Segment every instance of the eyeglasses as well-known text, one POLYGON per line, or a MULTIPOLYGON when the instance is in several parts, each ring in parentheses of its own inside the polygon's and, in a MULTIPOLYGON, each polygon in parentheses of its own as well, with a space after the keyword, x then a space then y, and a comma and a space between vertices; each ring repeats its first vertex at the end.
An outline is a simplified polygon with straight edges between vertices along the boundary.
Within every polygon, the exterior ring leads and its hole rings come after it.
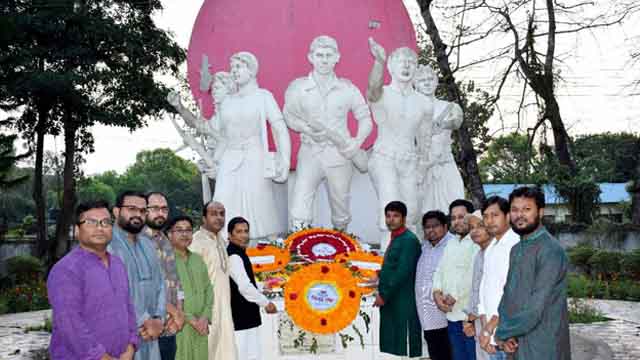
POLYGON ((160 212, 168 214, 169 212, 169 208, 165 206, 166 207, 152 206, 151 206, 146 208, 148 212, 160 212))
POLYGON ((113 225, 113 220, 109 218, 107 218, 99 220, 89 218, 78 222, 79 225, 86 224, 93 227, 98 227, 98 226, 106 228, 114 226, 113 225))
POLYGON ((131 205, 124 205, 120 207, 123 209, 125 209, 130 212, 137 212, 141 214, 146 214, 147 212, 147 208, 142 208, 131 205))
POLYGON ((174 230, 171 230, 170 232, 175 234, 182 235, 191 235, 193 231, 192 229, 178 229, 174 230))

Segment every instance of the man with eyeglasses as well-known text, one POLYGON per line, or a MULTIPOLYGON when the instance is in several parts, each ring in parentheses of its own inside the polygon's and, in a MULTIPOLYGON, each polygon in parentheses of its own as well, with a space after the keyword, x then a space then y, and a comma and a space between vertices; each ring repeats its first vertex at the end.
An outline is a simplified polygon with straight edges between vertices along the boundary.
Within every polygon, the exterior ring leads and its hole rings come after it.
POLYGON ((166 313, 166 303, 165 284, 163 272, 153 244, 149 238, 142 233, 145 222, 144 220, 147 212, 146 194, 134 191, 125 191, 117 197, 113 213, 117 221, 113 229, 113 238, 108 250, 122 259, 127 269, 130 293, 135 310, 137 328, 142 341, 135 355, 135 360, 160 360, 161 356, 157 339, 164 330, 164 321, 166 313))
POLYGON ((434 276, 448 243, 456 240, 455 236, 448 231, 446 214, 438 210, 432 210, 423 215, 422 222, 425 240, 422 245, 422 249, 416 271, 415 290, 416 304, 430 359, 435 360, 452 360, 451 346, 448 334, 448 322, 445 314, 437 305, 433 296, 433 284, 434 276))
POLYGON ((184 324, 184 314, 182 310, 183 292, 180 280, 177 272, 175 252, 169 240, 163 231, 161 231, 167 222, 169 211, 168 202, 165 195, 160 192, 151 192, 146 195, 147 208, 146 219, 146 226, 142 233, 148 236, 155 248, 163 273, 165 279, 166 301, 167 319, 164 330, 158 340, 162 360, 174 360, 176 356, 176 333, 181 330, 184 324))
POLYGON ((107 247, 112 237, 112 221, 109 211, 109 204, 105 201, 80 203, 75 212, 76 221, 75 232, 80 244, 53 266, 48 278, 47 285, 48 296, 53 310, 53 328, 49 350, 51 359, 72 359, 129 360, 134 358, 134 353, 139 341, 135 311, 130 297, 127 279, 127 271, 121 259, 108 253, 107 247))

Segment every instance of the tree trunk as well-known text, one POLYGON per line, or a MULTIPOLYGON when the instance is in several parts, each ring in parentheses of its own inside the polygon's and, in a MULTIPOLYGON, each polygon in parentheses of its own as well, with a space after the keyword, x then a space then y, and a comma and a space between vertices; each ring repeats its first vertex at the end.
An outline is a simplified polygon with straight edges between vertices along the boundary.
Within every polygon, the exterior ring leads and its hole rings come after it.
POLYGON ((71 240, 70 233, 73 223, 73 214, 76 199, 75 194, 75 161, 77 128, 70 110, 65 108, 64 123, 64 134, 65 148, 64 157, 65 161, 64 166, 63 195, 61 211, 58 218, 56 230, 56 243, 54 257, 56 261, 63 257, 70 249, 71 240))
POLYGON ((33 182, 33 190, 32 195, 35 205, 37 237, 36 255, 40 258, 46 257, 48 250, 46 211, 47 209, 43 186, 43 169, 44 147, 44 139, 46 131, 46 125, 48 118, 48 110, 43 106, 38 106, 38 121, 35 128, 36 145, 35 154, 35 164, 33 182))
MULTIPOLYGON (((420 7, 422 16, 426 25, 426 31, 432 42, 438 66, 443 78, 448 99, 457 103, 465 114, 466 110, 452 71, 449 64, 449 60, 446 51, 446 46, 439 35, 439 31, 430 11, 431 0, 419 0, 418 3, 420 7)), ((480 207, 485 199, 485 195, 479 170, 477 160, 477 155, 469 134, 467 121, 463 121, 462 125, 457 132, 460 156, 458 160, 462 170, 463 179, 475 206, 480 207)))
POLYGON ((560 163, 568 168, 571 175, 576 175, 576 165, 571 155, 570 148, 570 142, 569 137, 561 117, 559 106, 553 93, 549 98, 545 99, 545 113, 551 125, 554 138, 554 149, 560 163))

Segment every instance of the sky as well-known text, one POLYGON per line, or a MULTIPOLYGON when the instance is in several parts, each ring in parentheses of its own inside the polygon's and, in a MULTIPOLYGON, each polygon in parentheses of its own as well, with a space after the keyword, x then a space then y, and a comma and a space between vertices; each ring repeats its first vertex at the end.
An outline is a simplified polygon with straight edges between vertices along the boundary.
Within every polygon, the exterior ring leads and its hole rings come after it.
MULTIPOLYGON (((623 26, 617 26, 578 36, 566 36, 558 41, 558 53, 563 60, 559 65, 565 80, 558 87, 561 111, 566 125, 571 135, 603 132, 607 131, 616 132, 623 131, 639 133, 640 127, 640 96, 630 97, 628 93, 640 91, 628 88, 628 84, 634 79, 640 79, 640 68, 632 69, 629 63, 634 37, 640 36, 640 16, 636 17, 623 26)), ((183 143, 168 118, 150 122, 148 127, 131 133, 126 129, 102 126, 95 126, 92 130, 95 140, 95 152, 87 156, 83 169, 86 175, 101 173, 108 170, 114 170, 120 173, 135 162, 135 156, 139 151, 160 148, 179 149, 183 143)), ((155 16, 156 25, 172 32, 175 39, 184 48, 188 47, 191 30, 203 0, 163 0, 164 10, 155 16)), ((515 130, 517 126, 517 118, 512 110, 517 107, 522 87, 521 83, 505 88, 499 105, 502 117, 496 115, 489 123, 492 133, 498 134, 515 130)), ((456 74, 459 80, 473 80, 478 86, 492 93, 495 87, 494 82, 496 68, 485 66, 456 74)), ((47 137, 45 146, 47 150, 60 151, 64 148, 63 137, 47 137)), ((420 22, 418 7, 415 0, 403 0, 415 24, 420 22)), ((536 112, 530 111, 521 118, 521 129, 532 125, 535 121, 536 112)), ((470 49, 463 53, 463 59, 469 60, 481 53, 483 49, 470 49)), ((197 155, 187 150, 181 150, 177 154, 191 160, 197 160, 197 155)), ((444 35, 453 30, 452 25, 440 27, 444 35)), ((435 20, 445 22, 441 17, 435 20)), ((186 75, 186 65, 182 72, 186 75)))

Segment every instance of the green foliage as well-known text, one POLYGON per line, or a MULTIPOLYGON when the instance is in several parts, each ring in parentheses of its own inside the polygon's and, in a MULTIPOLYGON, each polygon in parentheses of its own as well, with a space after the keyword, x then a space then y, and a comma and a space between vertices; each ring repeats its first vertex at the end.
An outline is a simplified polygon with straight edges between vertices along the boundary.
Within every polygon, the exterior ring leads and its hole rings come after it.
POLYGON ((6 260, 8 274, 13 280, 15 284, 26 284, 36 282, 42 278, 45 271, 45 267, 42 261, 35 257, 28 255, 19 255, 6 260))
POLYGON ((631 301, 640 301, 640 285, 637 281, 630 279, 604 280, 600 279, 593 279, 581 274, 577 274, 569 273, 567 279, 567 284, 568 296, 574 298, 584 298, 607 299, 631 301))
MULTIPOLYGON (((28 180, 28 176, 24 175, 15 175, 15 163, 29 156, 29 153, 15 155, 14 143, 18 135, 8 135, 0 133, 0 189, 4 191, 10 188, 20 184, 28 180)), ((8 125, 8 121, 0 121, 0 126, 8 125)))
POLYGON ((47 295, 46 283, 41 278, 40 280, 26 284, 20 284, 6 290, 0 295, 0 302, 6 302, 8 311, 8 313, 13 313, 33 311, 42 310, 50 308, 47 295))
POLYGON ((589 258, 588 263, 591 267, 593 273, 601 279, 616 279, 619 277, 621 270, 621 261, 623 256, 621 253, 602 250, 598 250, 589 258))
POLYGON ((529 140, 527 135, 515 132, 509 134, 494 138, 490 144, 479 164, 483 181, 494 183, 525 184, 542 184, 546 180, 540 162, 540 156, 536 148, 529 146, 529 140))
POLYGON ((549 147, 543 147, 542 153, 545 172, 549 183, 553 184, 558 195, 566 201, 572 215, 573 221, 582 223, 591 224, 598 210, 600 189, 593 175, 595 170, 585 162, 584 166, 576 169, 577 173, 573 173, 565 166, 560 164, 557 158, 549 147))
POLYGON ((624 253, 622 261, 622 270, 624 275, 636 280, 636 281, 640 281, 640 249, 637 249, 629 253, 624 253))
POLYGON ((579 168, 589 166, 593 171, 594 181, 599 182, 614 182, 619 183, 628 181, 634 177, 635 168, 640 160, 640 137, 631 133, 613 133, 607 132, 599 134, 582 135, 575 138, 572 148, 576 163, 579 168))
POLYGON ((2 296, 0 296, 0 315, 2 315, 8 313, 10 311, 8 303, 8 299, 2 296))
POLYGON ((595 251, 591 246, 584 245, 580 245, 567 250, 567 254, 571 263, 578 268, 586 273, 590 273, 591 268, 589 262, 590 258, 594 255, 595 251))
POLYGON ((100 199, 107 200, 112 206, 114 203, 117 195, 114 190, 111 186, 106 184, 95 178, 85 178, 80 181, 78 185, 78 191, 77 195, 80 202, 91 201, 100 199))
POLYGON ((199 219, 201 206, 201 191, 200 174, 195 164, 178 156, 169 149, 156 149, 141 152, 137 154, 135 163, 128 168, 122 176, 110 170, 102 174, 82 179, 78 184, 78 193, 80 201, 102 198, 108 200, 113 206, 117 194, 125 190, 137 190, 145 192, 152 191, 159 191, 166 194, 173 211, 178 211, 191 216, 195 219, 199 219))

